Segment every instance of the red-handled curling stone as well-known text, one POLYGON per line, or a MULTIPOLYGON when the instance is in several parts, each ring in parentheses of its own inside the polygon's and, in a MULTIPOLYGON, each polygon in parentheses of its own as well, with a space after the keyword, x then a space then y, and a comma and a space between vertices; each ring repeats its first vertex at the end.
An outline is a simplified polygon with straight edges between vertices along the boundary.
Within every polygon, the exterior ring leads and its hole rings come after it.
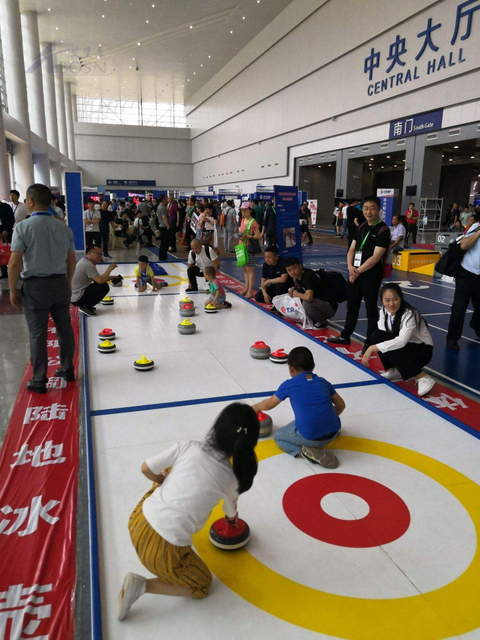
POLYGON ((246 522, 240 519, 238 519, 237 525, 228 523, 225 518, 221 518, 213 523, 210 529, 210 540, 214 546, 224 550, 235 550, 244 547, 248 542, 250 538, 250 530, 246 522))
POLYGON ((256 413, 260 424, 260 428, 259 437, 265 437, 271 434, 273 427, 273 422, 270 416, 262 411, 256 413))
POLYGON ((288 354, 282 349, 280 349, 270 354, 270 360, 275 363, 287 363, 288 359, 288 354))
POLYGON ((250 348, 250 354, 253 358, 258 359, 268 359, 271 353, 271 348, 262 341, 258 341, 253 344, 250 348))
POLYGON ((115 338, 116 334, 115 333, 112 329, 108 328, 105 328, 98 334, 100 338, 111 339, 115 338))

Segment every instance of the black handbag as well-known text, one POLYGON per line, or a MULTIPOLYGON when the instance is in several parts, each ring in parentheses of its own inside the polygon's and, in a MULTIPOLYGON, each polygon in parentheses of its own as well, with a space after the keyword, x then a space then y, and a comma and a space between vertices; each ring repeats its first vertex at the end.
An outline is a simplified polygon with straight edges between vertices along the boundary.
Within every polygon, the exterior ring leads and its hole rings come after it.
POLYGON ((448 248, 439 261, 435 266, 435 271, 443 275, 451 277, 456 277, 462 262, 465 252, 460 245, 460 239, 465 236, 460 236, 448 244, 448 248))

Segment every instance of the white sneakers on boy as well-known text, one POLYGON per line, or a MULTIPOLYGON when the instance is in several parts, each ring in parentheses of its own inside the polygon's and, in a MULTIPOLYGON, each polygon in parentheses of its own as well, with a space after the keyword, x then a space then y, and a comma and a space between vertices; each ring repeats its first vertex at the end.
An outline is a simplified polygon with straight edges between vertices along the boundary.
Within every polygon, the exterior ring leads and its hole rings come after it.
POLYGON ((423 376, 425 377, 418 378, 416 381, 418 388, 417 392, 420 397, 425 395, 432 389, 436 382, 432 377, 428 376, 423 376))
POLYGON ((127 573, 125 577, 122 589, 119 594, 117 602, 117 616, 119 620, 123 620, 125 618, 134 602, 140 598, 145 593, 146 585, 146 578, 137 574, 131 573, 127 573))
POLYGON ((397 381, 402 380, 402 377, 400 373, 397 368, 393 368, 381 374, 381 376, 390 381, 397 381))
POLYGON ((301 451, 302 456, 312 462, 319 464, 324 467, 332 469, 338 467, 338 460, 331 450, 323 449, 319 449, 303 445, 301 451))

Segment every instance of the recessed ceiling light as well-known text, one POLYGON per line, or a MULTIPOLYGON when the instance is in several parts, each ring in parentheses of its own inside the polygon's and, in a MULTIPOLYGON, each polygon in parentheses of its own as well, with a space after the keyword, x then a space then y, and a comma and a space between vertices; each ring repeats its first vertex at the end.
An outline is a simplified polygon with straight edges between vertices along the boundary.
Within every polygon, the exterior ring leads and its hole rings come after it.
POLYGON ((244 15, 242 18, 244 21, 246 19, 244 15))
POLYGON ((135 59, 133 56, 132 60, 134 61, 135 59))
POLYGON ((233 34, 233 32, 234 31, 230 30, 230 34, 233 34))
POLYGON ((450 157, 449 161, 453 161, 452 157, 451 159, 450 157))
POLYGON ((146 20, 147 25, 149 22, 149 20, 146 20))
POLYGON ((102 14, 102 18, 105 18, 105 16, 106 15, 102 14))
POLYGON ((189 25, 191 26, 188 28, 193 29, 193 25, 189 25))
POLYGON ((458 149, 459 148, 457 144, 455 147, 454 145, 454 149, 458 149))
POLYGON ((211 55, 208 55, 209 60, 211 57, 211 55))
POLYGON ((129 69, 132 69, 132 66, 129 66, 129 69))
POLYGON ((152 8, 155 8, 155 4, 152 4, 152 8))
POLYGON ((199 65, 202 67, 203 67, 203 64, 199 65))
POLYGON ((49 13, 51 10, 50 8, 47 9, 49 13))
POLYGON ((184 85, 182 85, 182 88, 184 88, 184 85))
POLYGON ((373 157, 369 159, 373 161, 375 159, 373 157))
POLYGON ((58 32, 59 28, 58 27, 55 28, 58 32))
POLYGON ((442 155, 442 159, 443 158, 446 156, 442 155))
POLYGON ((137 46, 140 46, 142 44, 139 42, 137 42, 137 46))
POLYGON ((187 79, 187 82, 190 82, 190 79, 187 79))
POLYGON ((100 55, 97 55, 97 59, 100 59, 100 55))
POLYGON ((61 43, 64 43, 63 39, 62 41, 61 39, 61 43))
POLYGON ((390 155, 387 155, 386 158, 389 159, 390 157, 390 155))
POLYGON ((474 159, 475 157, 476 156, 471 156, 471 159, 474 159))
POLYGON ((384 167, 385 166, 381 166, 382 170, 384 167))
POLYGON ((193 75, 196 75, 196 72, 193 72, 193 75))

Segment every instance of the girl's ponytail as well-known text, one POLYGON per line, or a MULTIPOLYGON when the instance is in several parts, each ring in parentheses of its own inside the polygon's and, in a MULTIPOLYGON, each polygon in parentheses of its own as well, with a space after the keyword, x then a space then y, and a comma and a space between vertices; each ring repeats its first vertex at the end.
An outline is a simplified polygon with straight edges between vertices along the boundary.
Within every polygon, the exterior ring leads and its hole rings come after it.
POLYGON ((220 413, 208 437, 209 444, 214 448, 221 451, 227 456, 232 458, 233 471, 238 481, 238 494, 248 491, 251 487, 258 468, 258 461, 254 450, 259 436, 259 422, 256 414, 251 406, 237 402, 229 405, 220 413))

